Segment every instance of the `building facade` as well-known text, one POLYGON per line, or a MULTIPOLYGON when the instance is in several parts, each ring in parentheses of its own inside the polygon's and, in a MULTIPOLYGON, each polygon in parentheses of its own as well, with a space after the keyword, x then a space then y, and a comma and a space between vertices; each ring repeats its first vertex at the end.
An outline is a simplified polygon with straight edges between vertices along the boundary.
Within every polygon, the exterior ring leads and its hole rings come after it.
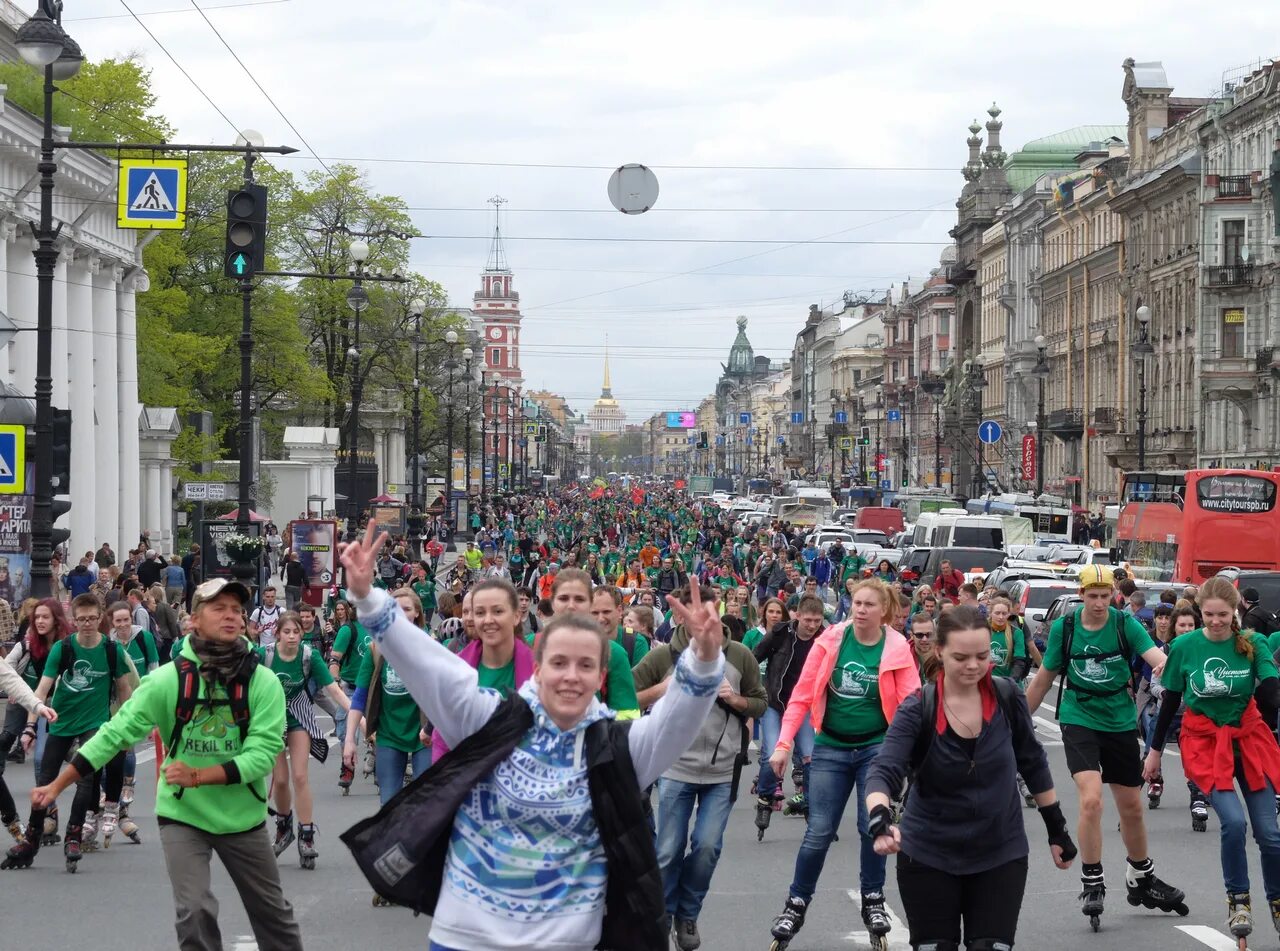
POLYGON ((626 424, 626 415, 612 394, 608 350, 606 341, 601 395, 594 403, 587 416, 590 430, 592 435, 615 435, 623 432, 626 424))

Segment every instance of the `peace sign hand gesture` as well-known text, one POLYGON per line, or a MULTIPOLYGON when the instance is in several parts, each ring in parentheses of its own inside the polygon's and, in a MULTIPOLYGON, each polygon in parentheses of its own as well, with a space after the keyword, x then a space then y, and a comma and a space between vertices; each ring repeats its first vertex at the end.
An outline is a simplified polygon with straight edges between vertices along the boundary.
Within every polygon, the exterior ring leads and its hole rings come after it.
POLYGON ((359 599, 368 595, 371 588, 379 552, 388 539, 388 534, 384 531, 375 535, 375 524, 370 521, 363 539, 347 543, 340 548, 340 559, 345 570, 347 591, 354 598, 359 599))
POLYGON ((723 628, 714 601, 703 602, 699 585, 693 581, 689 587, 691 604, 687 606, 675 598, 668 598, 668 604, 677 623, 685 627, 698 659, 704 662, 712 661, 721 653, 723 645, 723 628))

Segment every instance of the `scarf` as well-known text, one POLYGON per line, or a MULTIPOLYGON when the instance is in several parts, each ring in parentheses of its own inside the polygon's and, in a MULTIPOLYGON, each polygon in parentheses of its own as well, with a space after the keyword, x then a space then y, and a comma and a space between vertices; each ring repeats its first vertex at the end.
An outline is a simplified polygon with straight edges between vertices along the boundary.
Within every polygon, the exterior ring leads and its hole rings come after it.
POLYGON ((187 638, 199 663, 199 673, 206 683, 208 695, 212 696, 214 687, 220 683, 225 690, 252 662, 254 654, 246 638, 240 637, 229 643, 203 638, 193 633, 187 638))

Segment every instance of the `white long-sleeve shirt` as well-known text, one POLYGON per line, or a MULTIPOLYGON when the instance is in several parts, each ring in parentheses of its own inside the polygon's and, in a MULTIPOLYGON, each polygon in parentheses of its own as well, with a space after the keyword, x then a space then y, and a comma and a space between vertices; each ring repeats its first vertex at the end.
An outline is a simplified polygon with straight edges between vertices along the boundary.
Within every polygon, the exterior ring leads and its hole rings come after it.
POLYGON ((16 668, 25 655, 25 643, 19 642, 8 655, 7 662, 0 665, 0 689, 7 697, 9 701, 18 703, 30 712, 34 713, 39 703, 38 699, 16 668))
MULTIPOLYGON (((519 691, 534 712, 534 725, 507 758, 475 786, 458 811, 451 836, 444 881, 429 936, 434 942, 463 951, 540 948, 558 951, 591 951, 601 935, 607 874, 604 851, 592 812, 584 750, 586 726, 614 713, 594 699, 581 722, 566 732, 556 727, 539 702, 533 679, 519 691)), ((414 698, 452 748, 485 725, 502 699, 497 692, 479 687, 477 671, 410 622, 387 592, 375 589, 355 603, 362 622, 414 698)), ((724 657, 703 663, 690 651, 683 651, 669 692, 654 707, 650 716, 632 722, 627 735, 640 788, 649 786, 677 760, 694 738, 713 705, 723 675, 724 657)))

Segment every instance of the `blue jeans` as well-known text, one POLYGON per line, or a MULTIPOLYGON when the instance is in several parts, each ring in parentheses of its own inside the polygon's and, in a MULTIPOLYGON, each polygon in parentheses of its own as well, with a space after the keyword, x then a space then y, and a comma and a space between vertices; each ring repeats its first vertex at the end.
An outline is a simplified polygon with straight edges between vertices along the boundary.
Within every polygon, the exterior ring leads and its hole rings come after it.
POLYGON ((379 787, 380 803, 384 806, 404 785, 404 774, 407 765, 412 764, 412 775, 415 780, 431 765, 431 749, 426 747, 411 754, 379 743, 375 746, 375 776, 379 787))
POLYGON ((1268 901, 1280 897, 1280 826, 1277 822, 1274 790, 1268 782, 1263 790, 1256 792, 1241 791, 1245 801, 1243 809, 1235 789, 1211 792, 1210 798, 1221 827, 1220 840, 1221 863, 1227 892, 1248 892, 1250 888, 1245 838, 1246 832, 1245 808, 1248 812, 1248 822, 1260 850, 1265 893, 1268 901))
POLYGON ((730 793, 732 783, 694 784, 663 778, 658 780, 659 804, 657 831, 657 856, 663 879, 667 914, 682 919, 697 920, 721 851, 723 835, 731 810, 730 793), (689 828, 696 801, 698 808, 690 843, 689 828))
POLYGON ((879 744, 867 748, 852 750, 823 745, 815 745, 810 768, 810 781, 806 791, 809 810, 808 824, 797 857, 790 895, 808 902, 812 899, 831 843, 837 831, 850 796, 856 792, 857 827, 861 842, 859 878, 862 893, 882 892, 886 876, 886 857, 875 854, 872 838, 867 834, 868 815, 865 805, 867 772, 879 749, 879 744))
MULTIPOLYGON (((761 754, 760 770, 757 782, 757 794, 763 797, 771 797, 779 784, 779 778, 768 761, 776 746, 780 735, 782 714, 769 706, 760 720, 761 736, 760 750, 761 754)), ((808 761, 813 757, 815 733, 807 715, 795 735, 794 748, 806 762, 803 771, 803 784, 807 795, 810 779, 810 767, 808 761)))
MULTIPOLYGON (((339 744, 345 744, 348 711, 340 706, 334 712, 335 728, 339 744)), ((339 681, 339 685, 349 699, 354 693, 354 685, 346 681, 339 681)), ((358 747, 361 733, 357 730, 356 741, 358 747)))

